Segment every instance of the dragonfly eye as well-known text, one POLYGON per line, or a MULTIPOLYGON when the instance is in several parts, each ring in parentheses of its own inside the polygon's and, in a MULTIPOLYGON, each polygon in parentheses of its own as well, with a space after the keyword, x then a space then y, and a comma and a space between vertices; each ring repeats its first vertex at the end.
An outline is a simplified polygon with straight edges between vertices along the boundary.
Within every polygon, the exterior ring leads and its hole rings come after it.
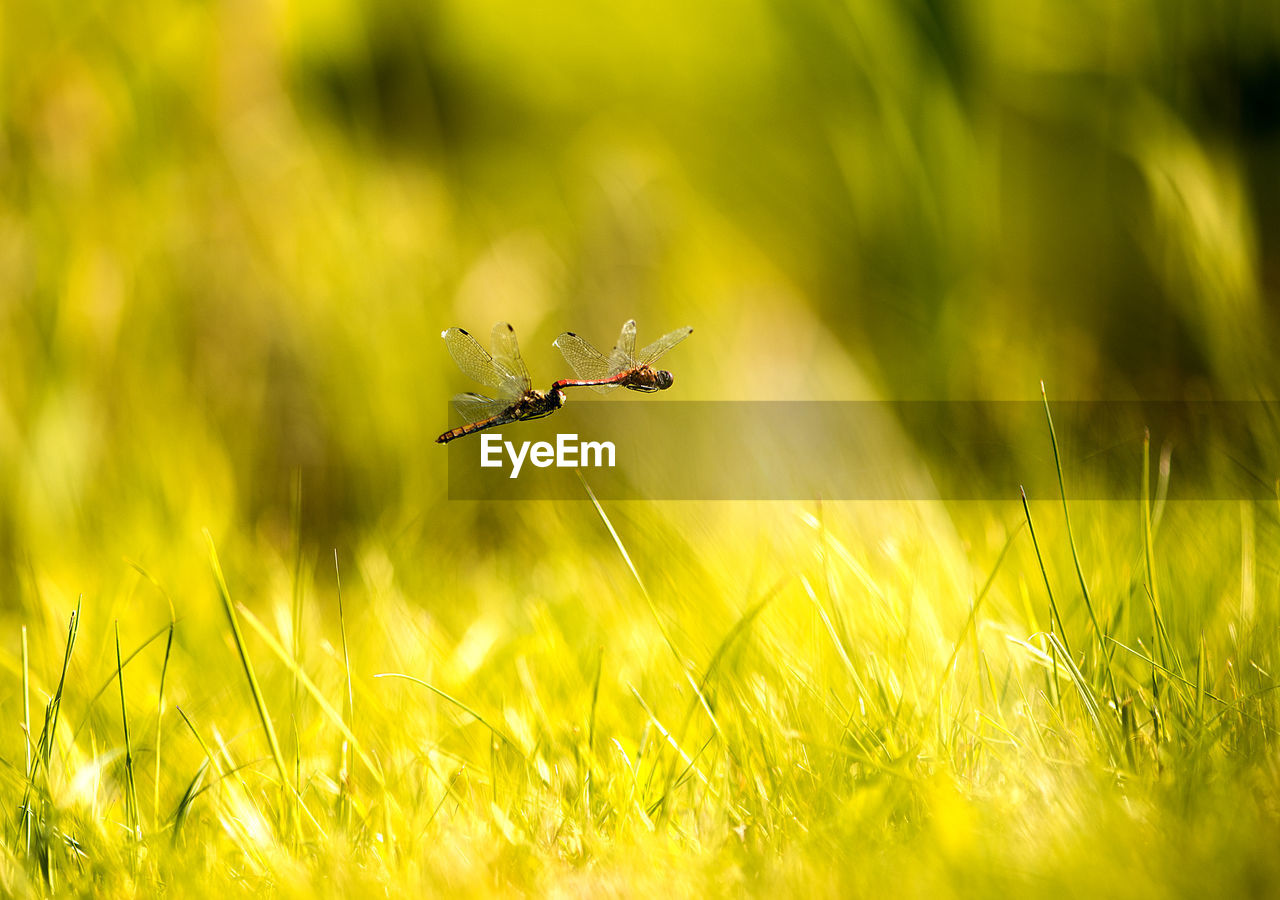
POLYGON ((658 389, 665 390, 671 387, 674 381, 673 375, 669 371, 663 370, 658 370, 655 374, 655 379, 658 389))

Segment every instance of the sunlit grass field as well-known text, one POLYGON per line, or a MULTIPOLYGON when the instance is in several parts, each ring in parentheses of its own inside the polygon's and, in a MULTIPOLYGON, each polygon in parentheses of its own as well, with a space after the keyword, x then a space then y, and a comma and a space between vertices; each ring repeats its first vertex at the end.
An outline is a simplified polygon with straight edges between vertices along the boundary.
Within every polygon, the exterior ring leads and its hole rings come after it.
MULTIPOLYGON (((566 896, 1260 896, 1280 894, 1279 473, 1274 433, 1253 434, 1255 500, 1191 483, 1177 443, 1127 448, 1145 461, 1100 501, 1098 461, 1049 430, 995 420, 968 427, 1040 468, 1000 472, 984 501, 596 502, 586 488, 572 501, 470 502, 447 499, 447 398, 469 385, 439 340, 443 328, 513 323, 538 388, 568 374, 550 342, 567 329, 603 344, 632 316, 646 336, 694 326, 670 361, 677 384, 666 394, 580 402, 955 400, 1081 400, 1271 399, 1275 395, 1280 23, 1266 4, 1086 6, 1054 2, 622 4, 172 3, 6 4, 0 15, 0 890, 6 895, 566 896), (1060 489, 1022 499, 1019 484, 1060 484, 1060 489)), ((945 447, 904 444, 910 467, 946 471, 945 447)))
POLYGON ((7 641, 3 789, 8 803, 3 874, 6 892, 268 890, 299 894, 504 892, 704 895, 725 892, 952 894, 993 893, 1270 894, 1276 881, 1276 809, 1273 573, 1258 523, 1270 513, 1235 504, 1125 505, 1074 505, 1073 530, 1098 630, 1083 601, 1058 503, 1032 503, 1033 543, 1020 504, 950 514, 938 505, 658 511, 633 503, 603 513, 586 502, 508 512, 505 546, 484 548, 372 534, 334 559, 230 539, 216 550, 193 536, 164 546, 164 572, 121 562, 79 602, 47 576, 28 586, 27 610, 7 641))

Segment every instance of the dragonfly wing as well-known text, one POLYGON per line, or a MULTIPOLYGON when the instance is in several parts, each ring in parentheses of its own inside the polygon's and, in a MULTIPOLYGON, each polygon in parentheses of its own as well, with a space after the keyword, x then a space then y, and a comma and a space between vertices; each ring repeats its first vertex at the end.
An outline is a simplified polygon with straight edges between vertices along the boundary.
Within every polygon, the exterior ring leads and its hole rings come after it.
POLYGON ((614 347, 609 360, 612 372, 617 373, 635 367, 635 348, 636 322, 632 319, 624 323, 617 342, 614 347))
POLYGON ((515 333, 511 325, 505 322, 500 322, 494 325, 491 338, 491 344, 495 361, 502 373, 503 381, 499 388, 501 396, 512 399, 516 399, 531 388, 531 380, 520 354, 515 333))
POLYGON ((668 351, 687 337, 692 331, 692 327, 684 327, 671 332, 665 335, 642 349, 637 358, 638 364, 651 364, 655 362, 668 351))
POLYGON ((473 380, 492 388, 501 389, 507 376, 490 355, 475 339, 469 332, 457 327, 452 327, 441 333, 447 348, 461 371, 473 380))
POLYGON ((475 393, 463 393, 455 396, 452 401, 452 405, 466 423, 474 423, 488 419, 503 412, 510 406, 506 400, 497 400, 475 393))
MULTIPOLYGON (((579 380, 588 381, 602 380, 613 374, 610 369, 610 361, 596 348, 582 337, 572 332, 564 332, 552 343, 560 350, 566 362, 579 380)), ((601 393, 607 393, 615 385, 592 385, 594 390, 601 393)))

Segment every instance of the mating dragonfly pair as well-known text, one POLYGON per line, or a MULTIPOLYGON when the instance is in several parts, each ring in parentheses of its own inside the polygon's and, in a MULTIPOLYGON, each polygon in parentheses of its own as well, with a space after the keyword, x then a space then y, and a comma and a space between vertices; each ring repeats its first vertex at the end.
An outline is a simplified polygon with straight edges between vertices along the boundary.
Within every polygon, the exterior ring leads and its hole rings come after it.
POLYGON ((554 343, 578 378, 555 381, 547 392, 532 389, 530 376, 521 357, 513 328, 503 321, 494 325, 491 341, 492 353, 486 352, 470 333, 455 326, 441 333, 448 349, 462 373, 496 391, 496 399, 475 393, 462 393, 453 398, 454 407, 468 423, 441 434, 435 441, 442 444, 482 430, 515 422, 545 417, 560 409, 567 400, 563 388, 587 386, 604 393, 620 386, 643 393, 669 389, 675 380, 670 372, 652 368, 653 363, 692 332, 691 326, 675 330, 637 352, 635 348, 636 324, 632 319, 624 324, 617 343, 607 357, 576 333, 563 332, 554 343))

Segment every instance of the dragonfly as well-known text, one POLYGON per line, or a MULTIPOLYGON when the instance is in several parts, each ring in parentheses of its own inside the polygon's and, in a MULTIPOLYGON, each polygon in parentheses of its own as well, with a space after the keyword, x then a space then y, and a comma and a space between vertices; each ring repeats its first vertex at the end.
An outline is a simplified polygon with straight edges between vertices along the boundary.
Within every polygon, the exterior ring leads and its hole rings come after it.
POLYGON ((667 334, 636 352, 636 320, 628 320, 623 326, 618 340, 608 358, 580 336, 572 332, 562 333, 554 343, 578 378, 556 381, 552 386, 553 391, 568 387, 589 386, 602 393, 619 386, 641 392, 653 392, 670 388, 675 380, 669 371, 652 368, 658 359, 693 332, 691 327, 680 328, 667 334))
POLYGON ((561 408, 565 401, 565 393, 554 387, 548 391, 533 390, 527 369, 520 355, 514 329, 507 322, 499 322, 493 328, 491 338, 492 355, 484 349, 470 333, 460 327, 452 327, 441 333, 446 346, 462 373, 496 391, 496 398, 470 392, 459 394, 453 398, 453 406, 467 423, 442 434, 435 441, 442 444, 479 431, 517 421, 532 420, 550 415, 561 408))

